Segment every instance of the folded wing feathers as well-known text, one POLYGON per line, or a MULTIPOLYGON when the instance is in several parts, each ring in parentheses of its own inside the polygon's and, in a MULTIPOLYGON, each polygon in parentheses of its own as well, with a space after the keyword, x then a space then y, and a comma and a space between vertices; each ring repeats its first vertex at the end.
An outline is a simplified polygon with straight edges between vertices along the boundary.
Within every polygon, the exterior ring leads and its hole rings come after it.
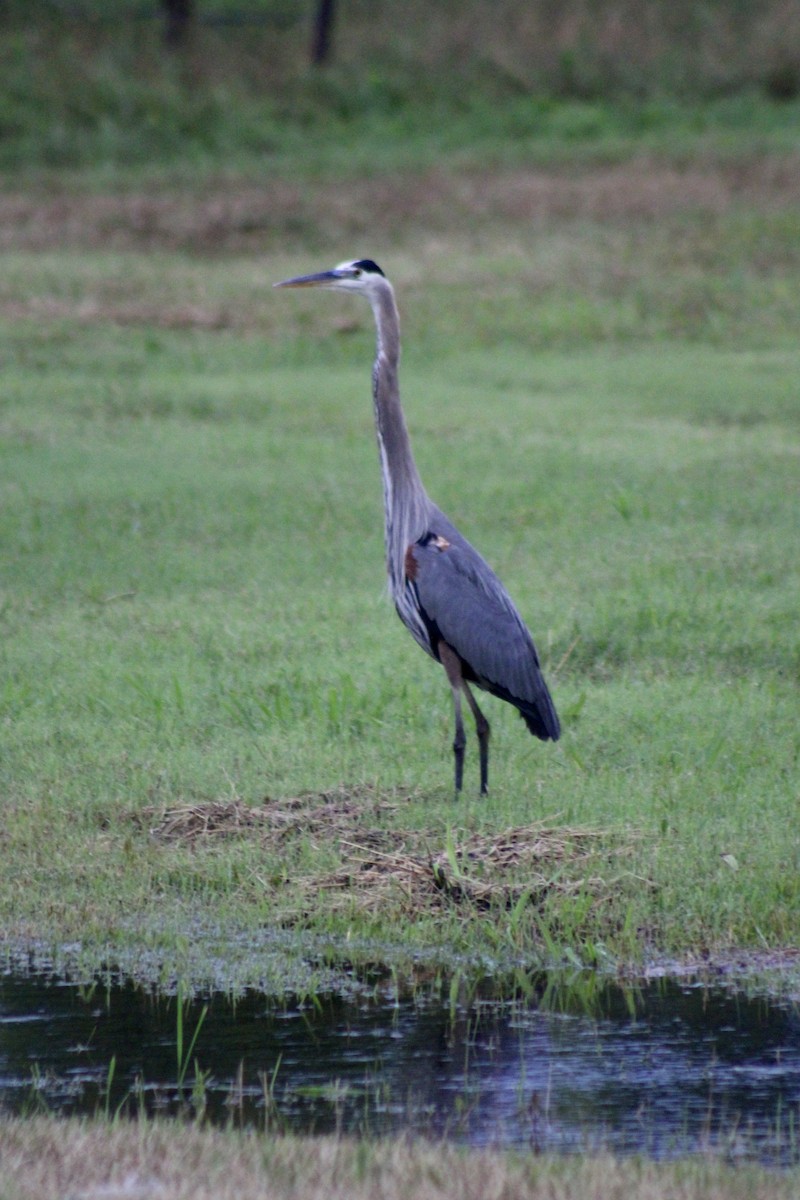
POLYGON ((414 552, 418 567, 416 586, 420 604, 428 621, 433 623, 474 674, 477 682, 486 689, 512 702, 542 710, 542 716, 555 715, 532 638, 503 585, 481 557, 451 526, 442 533, 449 543, 443 550, 433 542, 415 545, 414 552))

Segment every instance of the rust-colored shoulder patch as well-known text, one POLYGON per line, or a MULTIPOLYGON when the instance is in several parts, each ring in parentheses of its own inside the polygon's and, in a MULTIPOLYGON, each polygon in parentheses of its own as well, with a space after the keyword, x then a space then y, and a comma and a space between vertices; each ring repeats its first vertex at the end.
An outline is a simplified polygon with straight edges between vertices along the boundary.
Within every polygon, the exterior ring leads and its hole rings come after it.
POLYGON ((443 536, 429 532, 416 543, 407 545, 404 560, 404 569, 406 578, 412 582, 416 580, 419 569, 419 563, 415 555, 415 545, 425 549, 432 548, 441 553, 450 548, 451 543, 443 536))

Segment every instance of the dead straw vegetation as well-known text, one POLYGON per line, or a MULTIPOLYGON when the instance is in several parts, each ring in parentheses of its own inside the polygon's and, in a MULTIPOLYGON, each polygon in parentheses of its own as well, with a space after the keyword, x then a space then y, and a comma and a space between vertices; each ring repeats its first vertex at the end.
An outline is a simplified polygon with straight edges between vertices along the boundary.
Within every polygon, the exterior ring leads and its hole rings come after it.
POLYGON ((290 857, 292 844, 301 841, 315 851, 336 846, 340 860, 336 868, 292 874, 277 885, 267 872, 257 877, 265 889, 283 891, 288 902, 284 918, 301 920, 324 893, 329 909, 356 907, 362 913, 392 912, 407 917, 443 908, 482 911, 492 908, 538 907, 550 896, 589 895, 594 903, 602 903, 629 873, 609 878, 608 858, 621 859, 631 851, 635 837, 616 845, 607 830, 559 826, 550 819, 496 831, 457 834, 448 830, 402 828, 396 824, 408 799, 383 797, 370 788, 306 794, 282 800, 266 799, 258 806, 235 799, 161 809, 147 808, 137 819, 147 823, 149 834, 159 842, 201 848, 231 837, 256 838, 266 861, 281 855, 290 857))
POLYGON ((177 1135, 173 1124, 165 1122, 91 1122, 40 1118, 0 1122, 1 1197, 5 1200, 189 1200, 318 1200, 399 1200, 410 1196, 417 1200, 517 1200, 566 1200, 581 1196, 598 1200, 767 1200, 788 1200, 797 1195, 798 1172, 772 1173, 754 1166, 730 1166, 714 1158, 660 1164, 643 1158, 618 1159, 610 1155, 551 1157, 511 1154, 490 1148, 471 1151, 440 1143, 391 1139, 370 1143, 327 1137, 308 1139, 286 1135, 277 1137, 183 1126, 177 1135))
POLYGON ((0 194, 0 248, 5 250, 92 249, 186 250, 208 254, 256 252, 293 242, 326 244, 367 235, 374 241, 410 235, 422 228, 432 231, 474 226, 475 221, 540 223, 583 220, 626 224, 633 220, 658 220, 691 212, 722 216, 736 206, 757 204, 762 211, 790 211, 800 205, 800 155, 750 154, 729 160, 707 156, 701 160, 671 163, 642 154, 623 163, 493 169, 435 169, 405 172, 400 181, 395 173, 328 181, 210 179, 199 189, 168 184, 87 194, 82 188, 32 192, 5 187, 0 194))

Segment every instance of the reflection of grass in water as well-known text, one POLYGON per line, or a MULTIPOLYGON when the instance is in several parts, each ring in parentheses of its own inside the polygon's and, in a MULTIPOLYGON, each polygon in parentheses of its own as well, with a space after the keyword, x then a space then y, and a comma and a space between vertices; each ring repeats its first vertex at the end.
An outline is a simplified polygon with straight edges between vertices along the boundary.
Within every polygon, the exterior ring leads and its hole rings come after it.
MULTIPOLYGON (((435 1001, 451 1021, 433 1036, 434 1063, 439 1063, 442 1047, 459 1083, 458 1095, 441 1079, 443 1107, 431 1096, 428 1075, 386 1075, 381 1055, 359 1039, 358 1016, 351 1017, 355 1044, 364 1050, 363 1066, 351 1077, 339 1075, 333 1061, 327 1078, 319 1079, 320 1062, 310 1052, 308 1064, 314 1082, 305 1082, 292 1051, 292 1078, 281 1081, 279 1056, 270 1072, 259 1072, 257 1087, 246 1079, 247 1063, 242 1059, 232 1080, 221 1076, 213 1058, 193 1054, 209 1008, 181 997, 182 1024, 174 1018, 176 1079, 157 1083, 139 1076, 121 1099, 116 1055, 112 1055, 97 1095, 94 1117, 110 1122, 132 1115, 144 1120, 153 1109, 199 1123, 211 1120, 271 1132, 335 1127, 348 1135, 369 1136, 400 1126, 423 1136, 431 1119, 446 1137, 462 1140, 478 1135, 486 1116, 498 1142, 526 1140, 540 1153, 568 1149, 597 1153, 710 1154, 794 1165, 798 1159, 794 1113, 777 1106, 767 1125, 752 1115, 737 1116, 726 1097, 726 1089, 746 1086, 724 1059, 717 1065, 711 1048, 702 1091, 707 1097, 704 1109, 695 1071, 682 1091, 677 1059, 667 1106, 640 1075, 659 1036, 666 1050, 676 1039, 690 1048, 689 1032, 726 1031, 734 1006, 743 1024, 759 1019, 759 1003, 714 992, 704 998, 696 987, 688 995, 681 981, 662 980, 647 987, 620 987, 595 972, 557 976, 528 976, 528 990, 519 989, 518 1012, 509 1003, 510 981, 486 980, 479 991, 462 979, 460 998, 448 979, 413 995, 422 1013, 435 1001), (562 1018, 588 1015, 632 1027, 621 1058, 617 1041, 606 1042, 601 1030, 562 1018), (527 1041, 547 1012, 556 1018, 545 1023, 551 1058, 542 1059, 542 1043, 527 1041), (500 1026, 519 1035, 519 1078, 514 1084, 515 1041, 506 1042, 500 1026), (639 1108, 632 1125, 631 1080, 636 1080, 639 1108), (191 1089, 186 1085, 188 1061, 193 1058, 195 1071, 191 1089), (659 1032, 649 1033, 648 1011, 657 1019, 659 1032), (602 1078, 602 1097, 597 1099, 591 1079, 602 1078), (577 1051, 574 1066, 568 1069, 563 1055, 577 1051), (553 1063, 560 1063, 557 1082, 553 1079, 553 1063)), ((63 1081, 56 1075, 37 1079, 29 1100, 29 1116, 46 1107, 50 1085, 53 1104, 73 1104, 63 1096, 63 1081)), ((392 1013, 397 1000, 391 988, 381 1002, 392 1013)), ((163 1010, 168 1025, 174 1019, 171 999, 163 1010)), ((316 1025, 309 1025, 308 1038, 313 1045, 316 1025)))
POLYGON ((177 1069, 177 1087, 180 1093, 183 1089, 186 1075, 199 1036, 208 1011, 208 1004, 203 1004, 188 1044, 184 1049, 184 1013, 189 1001, 185 995, 183 984, 179 983, 176 1001, 176 1047, 177 1069))

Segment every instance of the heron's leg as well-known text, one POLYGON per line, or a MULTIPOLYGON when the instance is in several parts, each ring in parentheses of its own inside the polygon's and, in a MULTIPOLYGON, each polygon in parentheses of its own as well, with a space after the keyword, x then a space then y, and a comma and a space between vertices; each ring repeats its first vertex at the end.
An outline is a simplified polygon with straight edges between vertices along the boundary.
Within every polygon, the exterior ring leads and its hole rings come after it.
POLYGON ((461 791, 463 782, 463 770, 466 740, 461 708, 461 692, 457 689, 453 689, 453 695, 455 718, 455 734, 453 745, 455 764, 455 790, 457 794, 461 791))
POLYGON ((455 788, 457 794, 461 791, 463 782, 463 769, 466 740, 462 714, 461 692, 466 686, 462 676, 461 665, 458 656, 446 642, 441 641, 438 647, 440 658, 450 682, 453 698, 455 721, 455 735, 453 743, 453 748, 455 763, 455 788))
POLYGON ((480 768, 480 795, 485 795, 488 790, 488 768, 489 742, 491 730, 489 723, 479 706, 467 682, 463 681, 463 688, 476 723, 476 731, 479 744, 480 768))

